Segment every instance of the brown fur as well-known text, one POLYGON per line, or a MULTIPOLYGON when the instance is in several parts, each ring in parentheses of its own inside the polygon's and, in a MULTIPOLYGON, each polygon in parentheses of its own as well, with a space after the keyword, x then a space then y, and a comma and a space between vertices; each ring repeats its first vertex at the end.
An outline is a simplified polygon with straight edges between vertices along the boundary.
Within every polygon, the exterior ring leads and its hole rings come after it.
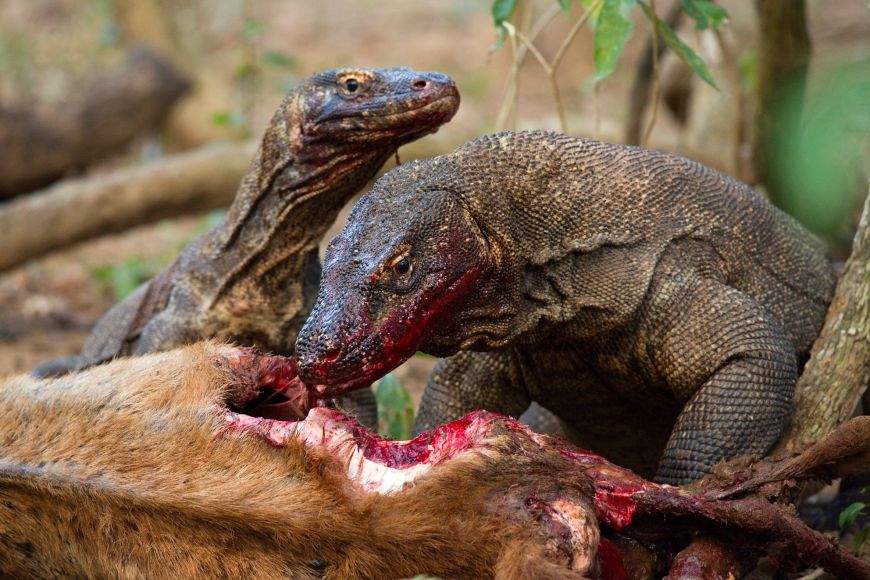
POLYGON ((226 345, 202 343, 182 349, 115 362, 57 379, 11 378, 0 385, 0 438, 3 464, 0 468, 0 575, 7 577, 124 577, 391 578, 426 573, 455 578, 580 577, 557 560, 545 560, 547 536, 522 503, 529 492, 585 495, 591 491, 559 482, 551 475, 558 459, 527 454, 467 455, 445 463, 405 492, 387 496, 360 493, 349 485, 333 462, 294 443, 285 448, 276 448, 248 433, 227 431, 223 417, 228 386, 245 380, 225 363, 237 351, 226 345), (326 565, 320 570, 313 563, 316 559, 326 565))

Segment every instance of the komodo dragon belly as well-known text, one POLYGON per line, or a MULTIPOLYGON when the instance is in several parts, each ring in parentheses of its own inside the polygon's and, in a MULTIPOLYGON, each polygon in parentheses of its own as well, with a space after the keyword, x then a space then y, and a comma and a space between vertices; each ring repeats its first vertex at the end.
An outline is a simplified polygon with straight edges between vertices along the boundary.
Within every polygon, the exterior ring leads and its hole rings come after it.
POLYGON ((664 386, 656 384, 633 366, 620 365, 617 369, 600 370, 588 361, 607 357, 607 348, 628 348, 628 345, 611 344, 607 345, 564 345, 546 350, 517 349, 517 355, 522 362, 523 379, 530 398, 550 410, 559 417, 566 435, 577 445, 604 455, 646 477, 653 475, 677 417, 683 405, 664 386))

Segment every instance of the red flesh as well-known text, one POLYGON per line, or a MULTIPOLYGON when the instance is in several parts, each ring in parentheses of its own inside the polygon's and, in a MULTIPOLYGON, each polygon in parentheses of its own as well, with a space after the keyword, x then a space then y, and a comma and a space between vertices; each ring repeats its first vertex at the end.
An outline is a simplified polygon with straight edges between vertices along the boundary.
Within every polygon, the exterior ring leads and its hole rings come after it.
POLYGON ((598 557, 601 576, 601 580, 629 580, 628 573, 623 563, 622 558, 618 550, 611 541, 605 538, 601 538, 599 542, 598 551, 598 557))
MULTIPOLYGON (((320 448, 347 470, 348 483, 365 493, 395 493, 403 490, 434 467, 468 452, 487 454, 492 449, 498 458, 497 442, 503 434, 515 439, 522 439, 544 452, 557 452, 568 462, 564 471, 567 477, 587 478, 594 487, 593 504, 598 521, 616 530, 629 526, 637 515, 669 515, 674 518, 691 518, 700 525, 715 525, 725 512, 739 519, 744 533, 757 534, 760 541, 783 541, 783 534, 802 547, 800 563, 818 563, 833 571, 868 572, 867 566, 855 558, 842 554, 821 535, 804 528, 800 522, 778 512, 765 499, 750 497, 734 500, 717 500, 669 486, 649 482, 593 453, 577 450, 557 439, 537 434, 515 420, 484 411, 477 411, 407 442, 385 441, 334 409, 313 408, 304 421, 284 421, 226 412, 227 429, 257 434, 275 446, 284 446, 293 438, 308 447, 320 448), (783 526, 779 534, 770 538, 772 522, 753 515, 763 511, 783 526)), ((239 360, 247 360, 259 385, 312 400, 317 397, 294 375, 295 363, 284 357, 263 357, 260 361, 243 355, 239 360)), ((598 546, 598 556, 603 578, 623 579, 628 576, 615 547, 602 538, 598 546)), ((529 491, 529 506, 544 508, 537 505, 534 491, 529 491)), ((560 533, 556 526, 549 531, 553 534, 560 533)))

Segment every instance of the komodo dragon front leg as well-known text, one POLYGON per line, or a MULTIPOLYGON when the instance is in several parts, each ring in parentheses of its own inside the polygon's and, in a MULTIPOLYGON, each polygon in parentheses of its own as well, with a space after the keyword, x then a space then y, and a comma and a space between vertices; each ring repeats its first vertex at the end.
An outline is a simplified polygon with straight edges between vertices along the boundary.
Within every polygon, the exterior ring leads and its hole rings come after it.
POLYGON ((517 418, 529 405, 531 401, 522 385, 521 370, 515 357, 510 352, 460 352, 454 357, 439 360, 428 380, 414 426, 416 435, 479 409, 485 409, 517 418))
POLYGON ((646 321, 647 328, 657 329, 650 348, 653 368, 663 377, 679 401, 685 403, 667 443, 655 479, 663 483, 683 484, 702 477, 719 461, 742 455, 761 457, 770 449, 780 436, 790 411, 797 374, 794 347, 768 312, 746 294, 709 278, 695 278, 685 286, 677 288, 679 276, 665 275, 655 296, 669 296, 652 306, 646 321))

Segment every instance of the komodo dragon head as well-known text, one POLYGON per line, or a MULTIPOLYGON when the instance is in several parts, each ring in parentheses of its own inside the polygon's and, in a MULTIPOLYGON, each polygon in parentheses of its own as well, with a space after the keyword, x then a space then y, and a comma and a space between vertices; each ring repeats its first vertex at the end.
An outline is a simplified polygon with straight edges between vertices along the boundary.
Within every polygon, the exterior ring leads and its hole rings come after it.
POLYGON ((458 197, 446 189, 452 172, 448 156, 421 162, 407 163, 385 175, 355 206, 342 233, 331 241, 326 252, 320 291, 313 311, 300 333, 296 346, 302 380, 326 393, 337 393, 372 383, 420 350, 445 357, 468 345, 463 322, 469 309, 493 294, 494 282, 501 261, 477 222, 458 197))
MULTIPOLYGON (((458 108, 459 94, 453 81, 447 76, 439 73, 414 71, 408 68, 401 67, 388 69, 364 68, 350 68, 321 72, 305 80, 293 93, 300 99, 298 103, 289 102, 290 109, 299 111, 301 137, 306 147, 301 152, 307 156, 318 156, 318 143, 329 149, 352 151, 378 149, 388 144, 397 147, 432 132, 451 118, 458 108)), ((291 141, 296 127, 285 127, 291 141)), ((286 139, 282 131, 276 131, 276 139, 286 139)))

